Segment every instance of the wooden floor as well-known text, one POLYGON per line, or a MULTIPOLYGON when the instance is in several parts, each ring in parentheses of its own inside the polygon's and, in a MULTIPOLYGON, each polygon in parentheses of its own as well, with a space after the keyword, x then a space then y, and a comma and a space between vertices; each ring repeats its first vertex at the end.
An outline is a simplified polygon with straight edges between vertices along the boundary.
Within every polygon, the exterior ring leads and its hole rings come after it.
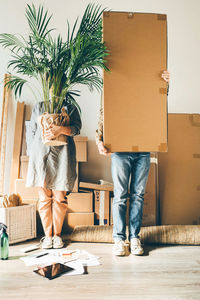
POLYGON ((28 267, 18 258, 22 255, 19 249, 34 242, 33 241, 10 246, 10 258, 6 261, 0 261, 0 300, 11 300, 48 299, 92 299, 109 299, 158 300, 200 299, 200 248, 196 246, 149 246, 145 248, 145 255, 141 257, 130 255, 123 257, 114 257, 112 254, 112 244, 75 243, 68 245, 69 249, 83 249, 88 251, 93 254, 100 256, 102 265, 88 268, 88 274, 75 276, 63 276, 50 281, 33 273, 32 271, 34 267, 28 267))

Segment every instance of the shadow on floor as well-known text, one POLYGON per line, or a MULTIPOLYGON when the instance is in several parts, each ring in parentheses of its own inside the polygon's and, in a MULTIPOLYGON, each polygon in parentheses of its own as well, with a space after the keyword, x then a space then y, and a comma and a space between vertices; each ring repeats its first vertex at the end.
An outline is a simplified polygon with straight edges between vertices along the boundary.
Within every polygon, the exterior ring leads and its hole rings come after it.
POLYGON ((143 245, 144 252, 143 256, 149 256, 150 252, 151 252, 159 248, 161 246, 159 245, 143 245))

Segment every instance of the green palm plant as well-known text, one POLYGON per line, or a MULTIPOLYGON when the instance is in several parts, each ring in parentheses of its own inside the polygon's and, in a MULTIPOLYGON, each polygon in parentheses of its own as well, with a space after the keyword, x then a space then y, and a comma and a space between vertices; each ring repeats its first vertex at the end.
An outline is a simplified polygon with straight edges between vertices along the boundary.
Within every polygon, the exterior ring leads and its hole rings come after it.
POLYGON ((67 38, 65 42, 59 34, 57 38, 52 37, 52 31, 55 29, 48 29, 52 16, 47 13, 41 5, 37 10, 33 3, 32 5, 27 5, 25 14, 30 30, 28 37, 25 39, 24 37, 6 33, 0 34, 0 43, 5 48, 9 48, 12 58, 8 64, 8 68, 12 67, 16 74, 10 77, 6 83, 14 91, 16 96, 21 96, 24 85, 28 83, 30 78, 35 78, 41 85, 45 110, 50 113, 60 113, 63 104, 66 98, 81 111, 74 97, 81 95, 80 92, 74 89, 77 84, 82 84, 88 86, 91 90, 96 89, 100 91, 103 84, 101 74, 101 69, 109 71, 105 64, 105 58, 108 54, 108 50, 102 40, 102 14, 104 10, 100 6, 92 4, 88 4, 78 28, 78 17, 71 30, 68 22, 67 38))

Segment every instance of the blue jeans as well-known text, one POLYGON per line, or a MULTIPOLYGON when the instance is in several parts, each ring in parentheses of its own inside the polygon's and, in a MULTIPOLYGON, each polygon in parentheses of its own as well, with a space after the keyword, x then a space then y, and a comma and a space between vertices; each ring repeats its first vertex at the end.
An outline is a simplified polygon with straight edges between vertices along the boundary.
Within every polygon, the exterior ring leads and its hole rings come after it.
POLYGON ((150 153, 148 152, 141 153, 129 152, 117 152, 112 154, 112 175, 114 186, 113 213, 113 238, 115 241, 120 240, 126 240, 126 220, 127 200, 128 196, 130 200, 129 207, 129 241, 133 238, 138 236, 141 226, 142 221, 143 209, 144 196, 150 165, 150 153), (129 184, 130 186, 130 195, 129 192, 129 184))

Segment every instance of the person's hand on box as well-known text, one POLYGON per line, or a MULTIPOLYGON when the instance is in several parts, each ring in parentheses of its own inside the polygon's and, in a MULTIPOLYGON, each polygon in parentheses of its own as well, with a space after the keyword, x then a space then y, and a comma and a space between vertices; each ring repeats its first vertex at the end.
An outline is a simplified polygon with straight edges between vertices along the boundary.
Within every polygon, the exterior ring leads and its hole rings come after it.
POLYGON ((108 151, 108 150, 104 145, 102 141, 100 141, 100 143, 99 141, 97 145, 99 153, 99 154, 103 155, 107 156, 106 155, 110 154, 108 151))
POLYGON ((163 71, 163 74, 162 72, 161 76, 167 83, 169 83, 170 79, 170 75, 169 71, 163 71))

